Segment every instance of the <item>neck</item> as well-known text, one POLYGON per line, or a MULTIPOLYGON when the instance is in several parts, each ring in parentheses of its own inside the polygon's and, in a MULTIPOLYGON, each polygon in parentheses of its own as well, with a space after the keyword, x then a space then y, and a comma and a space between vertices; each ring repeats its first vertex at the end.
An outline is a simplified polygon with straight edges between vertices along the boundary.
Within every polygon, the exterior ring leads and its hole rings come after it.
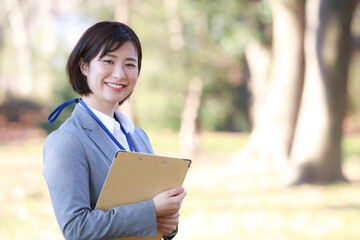
POLYGON ((105 103, 100 104, 98 101, 94 101, 94 100, 85 96, 83 96, 82 99, 84 103, 88 106, 97 110, 113 118, 115 110, 115 106, 114 106, 111 104, 103 104, 105 103))

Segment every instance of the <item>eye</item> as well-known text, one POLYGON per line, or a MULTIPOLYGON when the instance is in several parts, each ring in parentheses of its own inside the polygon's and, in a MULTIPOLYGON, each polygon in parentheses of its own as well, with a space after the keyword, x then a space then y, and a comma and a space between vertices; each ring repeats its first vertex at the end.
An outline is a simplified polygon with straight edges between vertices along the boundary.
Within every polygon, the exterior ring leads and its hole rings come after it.
POLYGON ((124 66, 133 67, 138 67, 134 64, 132 63, 128 63, 124 66))
POLYGON ((110 64, 111 64, 115 63, 111 60, 105 60, 107 59, 103 60, 103 62, 110 64))

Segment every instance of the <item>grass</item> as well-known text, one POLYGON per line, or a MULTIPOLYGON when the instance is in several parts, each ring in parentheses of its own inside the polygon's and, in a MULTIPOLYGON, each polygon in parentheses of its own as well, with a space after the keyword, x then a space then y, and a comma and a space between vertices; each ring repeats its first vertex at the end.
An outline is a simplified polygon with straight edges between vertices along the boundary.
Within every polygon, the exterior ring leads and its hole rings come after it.
MULTIPOLYGON (((242 134, 205 132, 200 136, 201 144, 201 149, 197 155, 192 158, 193 162, 184 185, 188 194, 184 201, 181 212, 180 232, 175 239, 180 240, 204 239, 209 240, 215 239, 284 240, 310 239, 323 240, 355 240, 360 239, 360 186, 358 180, 348 184, 336 184, 324 186, 305 185, 294 188, 280 188, 271 180, 277 177, 270 173, 262 174, 255 174, 233 171, 231 163, 234 155, 246 142, 247 136, 242 134)), ((63 239, 56 223, 46 185, 42 175, 42 147, 44 139, 0 144, 0 239, 8 239, 12 240, 21 239, 63 239)), ((347 177, 352 180, 360 179, 360 136, 347 136, 343 142, 344 155, 343 170, 347 177)), ((167 131, 159 133, 148 133, 157 154, 163 154, 181 155, 177 139, 177 133, 167 131)))

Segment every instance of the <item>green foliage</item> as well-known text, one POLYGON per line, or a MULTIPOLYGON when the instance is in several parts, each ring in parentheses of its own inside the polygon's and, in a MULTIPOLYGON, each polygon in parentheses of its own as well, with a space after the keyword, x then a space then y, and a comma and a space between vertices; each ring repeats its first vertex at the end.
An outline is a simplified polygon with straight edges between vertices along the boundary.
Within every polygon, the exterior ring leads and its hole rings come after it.
MULTIPOLYGON (((218 1, 189 1, 180 1, 176 14, 182 24, 182 36, 185 40, 185 45, 179 49, 172 49, 169 45, 170 31, 167 24, 168 17, 163 6, 155 9, 149 15, 131 14, 131 24, 139 34, 144 47, 144 61, 141 76, 136 95, 133 100, 135 104, 137 120, 141 126, 158 129, 164 128, 179 129, 181 116, 189 82, 194 76, 203 80, 204 86, 198 122, 201 129, 214 130, 248 131, 250 127, 249 118, 249 93, 247 89, 247 79, 246 64, 244 60, 244 53, 247 42, 255 36, 254 32, 263 30, 253 25, 269 25, 269 9, 259 8, 260 3, 263 7, 265 1, 255 2, 240 1, 241 3, 233 1, 222 1, 220 5, 218 1), (151 27, 147 24, 151 21, 151 27)), ((156 0, 153 5, 160 4, 156 0)), ((265 37, 268 33, 262 33, 265 37)))
MULTIPOLYGON (((58 106, 62 103, 71 99, 78 97, 74 92, 71 87, 69 83, 65 80, 66 78, 64 71, 56 68, 56 66, 54 66, 55 71, 59 71, 56 75, 56 82, 52 85, 53 89, 53 97, 50 102, 47 106, 47 111, 49 115, 57 106, 58 106)), ((70 105, 64 109, 59 116, 56 121, 51 124, 45 119, 39 122, 40 127, 44 129, 48 133, 49 133, 59 128, 62 123, 70 116, 75 106, 76 105, 70 105)), ((60 54, 66 54, 65 51, 60 54)))
MULTIPOLYGON (((131 99, 133 104, 136 121, 138 125, 145 128, 158 130, 166 128, 176 130, 180 128, 182 114, 190 80, 194 78, 200 78, 204 85, 199 114, 198 123, 199 129, 210 130, 250 131, 249 110, 249 92, 247 88, 248 76, 244 53, 247 42, 254 37, 268 39, 269 35, 264 29, 271 24, 271 15, 265 0, 257 1, 234 1, 230 0, 218 1, 190 0, 178 1, 178 6, 171 10, 166 7, 164 1, 155 0, 153 1, 128 1, 128 20, 129 24, 139 36, 143 46, 143 59, 142 68, 137 87, 131 99), (174 35, 173 28, 169 27, 174 18, 180 22, 180 34, 184 41, 184 45, 177 48, 171 47, 170 40, 174 35)), ((75 97, 66 80, 64 72, 66 60, 71 49, 63 44, 65 36, 59 36, 59 45, 51 63, 54 76, 54 97, 48 104, 52 110, 60 103, 75 97)), ((105 20, 114 20, 117 2, 110 0, 99 2, 85 0, 80 2, 79 11, 84 17, 92 20, 88 23, 105 20)), ((42 125, 47 131, 51 131, 64 121, 60 118, 52 125, 43 122, 42 125)), ((64 110, 61 116, 69 116, 69 109, 64 110)))
POLYGON ((348 159, 348 157, 356 155, 359 156, 359 161, 360 159, 360 140, 359 136, 353 135, 349 135, 351 136, 345 136, 342 141, 342 147, 345 159, 348 159))
MULTIPOLYGON (((349 67, 349 78, 348 97, 349 95, 348 101, 349 99, 348 106, 348 111, 347 115, 352 117, 356 122, 360 123, 360 93, 359 95, 360 89, 360 67, 359 69, 360 63, 360 53, 357 53, 355 51, 351 63, 349 67)), ((359 27, 359 34, 360 32, 360 25, 359 27)))
MULTIPOLYGON (((199 114, 198 125, 203 130, 247 131, 251 129, 249 118, 249 92, 247 86, 248 75, 244 52, 248 42, 254 38, 266 44, 271 44, 271 31, 272 15, 268 0, 187 0, 177 1, 177 6, 169 12, 164 0, 154 0, 150 1, 128 1, 128 23, 138 34, 143 46, 143 68, 132 100, 134 107, 136 120, 139 125, 148 129, 160 129, 169 128, 177 131, 181 124, 181 118, 190 80, 194 78, 200 78, 204 84, 199 114), (169 43, 174 33, 173 17, 180 22, 180 34, 184 41, 184 45, 177 49, 172 48, 169 43)), ((68 43, 69 38, 75 38, 73 29, 69 30, 63 24, 64 19, 74 25, 89 27, 93 22, 105 20, 114 20, 120 1, 109 0, 99 1, 84 0, 79 2, 74 15, 59 13, 53 17, 55 28, 54 32, 43 31, 54 28, 48 26, 44 28, 39 27, 29 12, 23 12, 25 19, 29 19, 29 45, 34 63, 32 70, 34 82, 49 81, 53 92, 52 97, 44 104, 51 110, 60 103, 75 97, 66 80, 65 71, 65 64, 72 47, 68 43), (56 46, 49 47, 56 50, 45 51, 47 40, 56 38, 56 46), (47 34, 57 34, 48 37, 47 34)), ((360 122, 359 77, 359 54, 353 58, 349 74, 349 104, 348 115, 356 122, 360 122)), ((5 33, 0 54, 5 59, 0 66, 3 78, 17 78, 18 65, 14 64, 14 51, 10 28, 4 23, 0 31, 5 33)), ((354 18, 354 33, 359 34, 359 21, 354 18)), ((49 132, 55 125, 49 127, 44 123, 49 132)), ((30 8, 36 10, 38 2, 30 8)), ((80 36, 80 27, 76 31, 80 36)), ((66 111, 63 115, 69 115, 66 111)))
MULTIPOLYGON (((153 129, 160 129, 169 128, 177 131, 181 124, 181 118, 190 80, 194 78, 199 78, 203 81, 204 87, 200 108, 198 123, 200 129, 213 130, 249 131, 250 127, 249 116, 249 93, 247 87, 248 76, 244 53, 247 42, 252 38, 260 38, 267 42, 270 36, 267 30, 271 23, 271 14, 266 0, 250 1, 237 1, 229 0, 219 1, 191 0, 177 1, 178 5, 170 10, 164 1, 158 0, 152 1, 128 1, 128 23, 138 34, 143 46, 143 63, 138 85, 132 98, 136 121, 142 127, 153 129), (178 21, 178 33, 185 43, 177 48, 169 44, 174 34, 174 18, 178 21)), ((93 22, 105 20, 114 20, 120 2, 112 0, 98 1, 83 0, 77 6, 78 16, 68 16, 60 14, 58 19, 54 18, 58 29, 50 34, 56 34, 56 46, 49 56, 42 56, 42 51, 37 51, 33 54, 37 62, 34 72, 35 76, 40 76, 44 73, 49 76, 53 93, 52 97, 46 104, 50 111, 60 103, 70 99, 76 97, 66 80, 65 71, 65 64, 68 56, 73 46, 69 46, 69 40, 73 32, 60 29, 70 21, 81 26, 85 25, 90 26, 93 22)), ((40 123, 47 131, 51 131, 63 121, 59 119, 55 124, 49 125, 45 122, 40 123)), ((67 108, 61 116, 68 116, 69 112, 67 108)), ((35 36, 31 44, 35 44, 35 36)))

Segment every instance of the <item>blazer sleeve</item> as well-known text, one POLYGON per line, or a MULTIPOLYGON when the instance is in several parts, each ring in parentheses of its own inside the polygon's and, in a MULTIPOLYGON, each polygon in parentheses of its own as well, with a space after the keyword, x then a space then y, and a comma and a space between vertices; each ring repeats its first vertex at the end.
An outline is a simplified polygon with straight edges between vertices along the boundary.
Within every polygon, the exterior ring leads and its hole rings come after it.
POLYGON ((150 200, 116 207, 107 211, 91 209, 89 186, 90 182, 89 175, 90 170, 86 158, 86 153, 81 143, 77 137, 70 133, 65 131, 58 130, 49 135, 45 143, 44 150, 44 164, 43 173, 47 183, 56 217, 61 230, 66 239, 107 239, 131 236, 137 236, 141 237, 154 236, 157 234, 157 229, 155 207, 152 199, 150 200))

